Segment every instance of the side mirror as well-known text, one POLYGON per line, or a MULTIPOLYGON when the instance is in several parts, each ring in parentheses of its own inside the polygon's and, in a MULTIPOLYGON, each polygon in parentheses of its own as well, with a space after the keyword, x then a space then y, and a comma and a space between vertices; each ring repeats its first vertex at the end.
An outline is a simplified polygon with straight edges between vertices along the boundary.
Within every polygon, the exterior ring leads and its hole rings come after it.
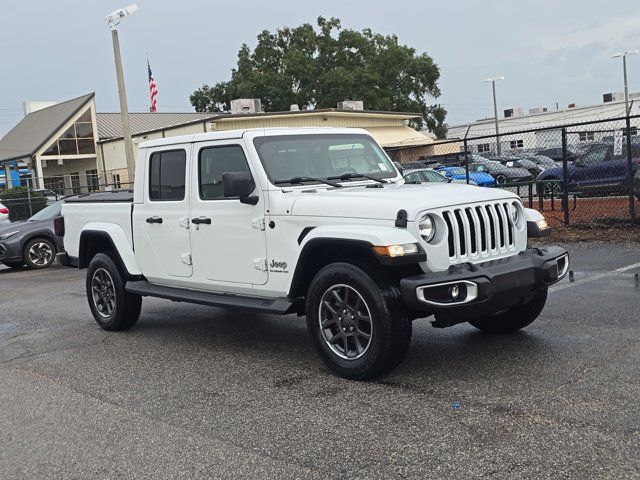
POLYGON ((239 198, 240 202, 253 205, 257 204, 259 197, 250 195, 256 188, 250 173, 246 172, 227 172, 222 175, 223 191, 223 196, 226 198, 239 198))
POLYGON ((393 161, 393 163, 397 170, 399 171, 400 175, 403 175, 403 172, 404 170, 402 166, 399 162, 395 161, 393 161))

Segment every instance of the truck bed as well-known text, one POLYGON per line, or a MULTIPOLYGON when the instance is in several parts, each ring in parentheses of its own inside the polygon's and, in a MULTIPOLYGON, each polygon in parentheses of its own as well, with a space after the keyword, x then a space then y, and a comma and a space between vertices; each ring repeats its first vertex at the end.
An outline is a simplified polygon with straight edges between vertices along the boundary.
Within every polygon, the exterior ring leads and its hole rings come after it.
POLYGON ((127 190, 117 190, 119 191, 89 193, 70 197, 65 199, 65 203, 83 203, 106 202, 129 203, 133 203, 133 191, 127 190))
POLYGON ((112 237, 116 236, 113 241, 127 242, 132 246, 132 230, 131 219, 133 204, 133 191, 115 191, 113 192, 99 192, 75 196, 67 198, 62 207, 62 213, 65 225, 64 246, 67 253, 71 258, 78 257, 81 233, 84 229, 108 232, 112 237), (118 230, 121 235, 116 235, 118 230))

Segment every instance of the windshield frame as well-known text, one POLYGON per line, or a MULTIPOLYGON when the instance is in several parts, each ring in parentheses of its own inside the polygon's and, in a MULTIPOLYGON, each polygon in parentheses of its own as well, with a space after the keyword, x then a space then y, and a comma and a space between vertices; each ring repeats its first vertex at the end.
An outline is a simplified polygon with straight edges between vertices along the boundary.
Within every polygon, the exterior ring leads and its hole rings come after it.
MULTIPOLYGON (((402 177, 391 159, 380 145, 369 135, 365 133, 353 133, 341 132, 339 133, 297 133, 261 136, 257 136, 252 139, 252 144, 268 180, 273 186, 279 189, 292 187, 307 188, 311 185, 322 185, 322 182, 316 182, 309 180, 305 185, 285 183, 281 183, 284 179, 274 178, 265 164, 265 160, 261 151, 261 146, 266 143, 273 141, 311 137, 318 140, 331 138, 340 139, 353 140, 353 143, 366 141, 369 142, 374 149, 379 149, 379 153, 381 153, 386 165, 390 170, 386 172, 353 172, 372 176, 377 179, 390 181, 397 180, 402 177)), ((341 184, 341 185, 362 182, 370 182, 377 181, 363 177, 342 181, 337 179, 332 180, 341 184)), ((315 175, 318 179, 327 180, 327 176, 315 175)), ((294 178, 298 176, 293 174, 288 178, 294 178)), ((331 173, 329 176, 334 177, 331 173)))

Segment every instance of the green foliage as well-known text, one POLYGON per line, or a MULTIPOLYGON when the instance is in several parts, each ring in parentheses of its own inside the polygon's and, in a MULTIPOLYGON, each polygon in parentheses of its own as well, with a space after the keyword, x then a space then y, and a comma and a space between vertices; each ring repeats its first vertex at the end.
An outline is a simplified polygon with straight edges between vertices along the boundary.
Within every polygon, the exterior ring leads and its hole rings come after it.
POLYGON ((47 206, 47 201, 42 192, 33 192, 29 195, 27 187, 15 187, 10 189, 6 189, 0 192, 0 203, 4 204, 9 210, 9 217, 11 221, 15 221, 24 220, 43 209, 47 206), (29 202, 31 205, 31 210, 29 207, 29 202))
POLYGON ((361 32, 341 28, 340 19, 319 17, 317 21, 318 30, 308 23, 295 28, 284 27, 273 33, 266 30, 257 36, 258 43, 253 51, 244 43, 238 54, 238 62, 229 81, 216 83, 212 86, 204 85, 190 96, 191 103, 198 112, 229 112, 231 100, 237 98, 260 98, 265 111, 285 111, 293 104, 298 104, 302 109, 323 108, 335 108, 338 102, 346 100, 363 100, 366 109, 422 113, 422 117, 413 126, 417 128, 425 126, 440 138, 446 136, 445 109, 439 105, 429 105, 428 100, 439 97, 440 91, 437 82, 440 75, 439 68, 426 53, 418 54, 414 48, 399 44, 396 36, 376 34, 367 28, 361 32))

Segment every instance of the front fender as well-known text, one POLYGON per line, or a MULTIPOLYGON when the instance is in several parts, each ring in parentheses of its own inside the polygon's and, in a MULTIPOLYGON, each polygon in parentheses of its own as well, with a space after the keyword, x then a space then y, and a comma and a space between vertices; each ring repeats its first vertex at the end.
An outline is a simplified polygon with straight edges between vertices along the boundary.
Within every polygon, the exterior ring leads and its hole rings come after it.
POLYGON ((398 245, 412 243, 420 243, 407 229, 389 226, 339 225, 327 225, 317 227, 312 230, 305 236, 300 245, 302 249, 312 240, 321 239, 334 239, 366 242, 374 246, 383 246, 398 245))
POLYGON ((137 262, 131 242, 127 234, 121 226, 113 223, 97 222, 89 222, 83 227, 80 238, 80 247, 79 252, 83 253, 83 239, 89 238, 92 235, 100 235, 108 237, 116 251, 119 255, 125 268, 130 275, 142 275, 142 272, 137 262))

